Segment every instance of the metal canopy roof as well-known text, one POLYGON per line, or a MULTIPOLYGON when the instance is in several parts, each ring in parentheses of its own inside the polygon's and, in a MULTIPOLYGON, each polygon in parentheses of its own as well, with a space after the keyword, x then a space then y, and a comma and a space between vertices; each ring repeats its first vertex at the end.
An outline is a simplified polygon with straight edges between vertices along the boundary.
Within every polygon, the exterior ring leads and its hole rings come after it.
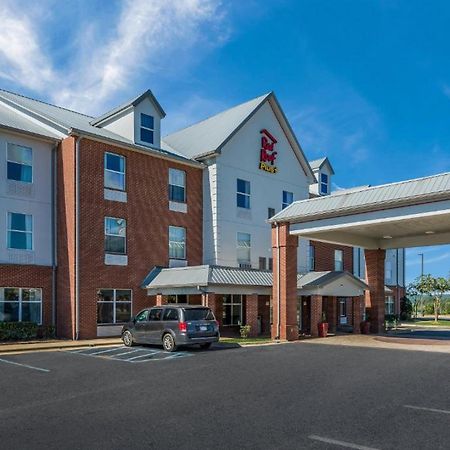
POLYGON ((332 243, 374 249, 400 248, 444 244, 450 243, 450 172, 432 176, 383 185, 339 192, 329 196, 295 202, 272 218, 269 222, 286 222, 292 224, 291 233, 305 238, 332 243))

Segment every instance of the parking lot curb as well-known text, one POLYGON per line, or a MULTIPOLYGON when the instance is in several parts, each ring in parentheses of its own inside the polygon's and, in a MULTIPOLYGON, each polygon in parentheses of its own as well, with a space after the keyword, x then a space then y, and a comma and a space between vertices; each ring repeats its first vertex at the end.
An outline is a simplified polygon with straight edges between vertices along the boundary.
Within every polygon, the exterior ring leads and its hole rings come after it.
POLYGON ((83 341, 57 341, 37 343, 4 344, 0 344, 0 354, 17 353, 37 351, 47 351, 68 349, 103 346, 119 345, 123 342, 118 338, 112 339, 103 339, 83 341))

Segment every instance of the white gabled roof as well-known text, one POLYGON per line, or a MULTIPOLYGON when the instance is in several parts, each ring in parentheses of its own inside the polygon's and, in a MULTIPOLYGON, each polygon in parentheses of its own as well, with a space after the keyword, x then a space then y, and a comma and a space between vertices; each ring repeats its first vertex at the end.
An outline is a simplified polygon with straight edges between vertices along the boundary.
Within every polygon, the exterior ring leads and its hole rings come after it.
POLYGON ((439 200, 450 199, 450 172, 431 176, 382 185, 362 188, 358 190, 350 190, 338 191, 332 195, 304 200, 295 202, 271 218, 268 222, 284 222, 299 223, 323 218, 391 208, 426 203, 439 200))
POLYGON ((168 147, 183 154, 189 158, 200 160, 212 155, 220 153, 224 146, 259 109, 268 100, 283 130, 295 153, 298 160, 310 182, 315 182, 315 177, 299 143, 274 93, 270 92, 268 93, 238 105, 202 121, 164 137, 162 140, 168 147))
POLYGON ((324 157, 311 161, 309 161, 309 163, 313 171, 319 170, 324 164, 328 164, 330 171, 333 175, 335 174, 334 170, 328 158, 329 157, 324 157))

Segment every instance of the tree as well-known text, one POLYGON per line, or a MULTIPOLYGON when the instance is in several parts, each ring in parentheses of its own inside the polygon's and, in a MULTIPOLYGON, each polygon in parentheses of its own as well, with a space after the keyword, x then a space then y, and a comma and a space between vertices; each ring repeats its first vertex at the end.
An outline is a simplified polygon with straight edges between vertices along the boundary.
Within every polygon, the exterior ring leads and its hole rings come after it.
POLYGON ((414 314, 414 318, 417 319, 419 311, 419 308, 421 308, 423 302, 422 295, 419 291, 417 287, 419 283, 419 278, 413 281, 414 282, 409 283, 406 289, 406 293, 407 297, 411 304, 414 314))
POLYGON ((442 277, 438 277, 436 278, 428 274, 420 277, 415 287, 420 294, 426 295, 430 296, 433 302, 434 315, 436 323, 438 321, 441 307, 442 298, 444 294, 450 291, 450 281, 442 277))

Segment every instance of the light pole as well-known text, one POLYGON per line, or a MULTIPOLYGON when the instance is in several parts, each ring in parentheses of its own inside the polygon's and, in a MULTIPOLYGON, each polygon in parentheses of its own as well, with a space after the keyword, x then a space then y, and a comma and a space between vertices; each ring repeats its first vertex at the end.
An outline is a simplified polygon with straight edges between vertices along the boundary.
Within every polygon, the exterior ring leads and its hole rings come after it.
POLYGON ((424 274, 424 253, 420 253, 417 255, 421 257, 421 278, 423 278, 424 274))

